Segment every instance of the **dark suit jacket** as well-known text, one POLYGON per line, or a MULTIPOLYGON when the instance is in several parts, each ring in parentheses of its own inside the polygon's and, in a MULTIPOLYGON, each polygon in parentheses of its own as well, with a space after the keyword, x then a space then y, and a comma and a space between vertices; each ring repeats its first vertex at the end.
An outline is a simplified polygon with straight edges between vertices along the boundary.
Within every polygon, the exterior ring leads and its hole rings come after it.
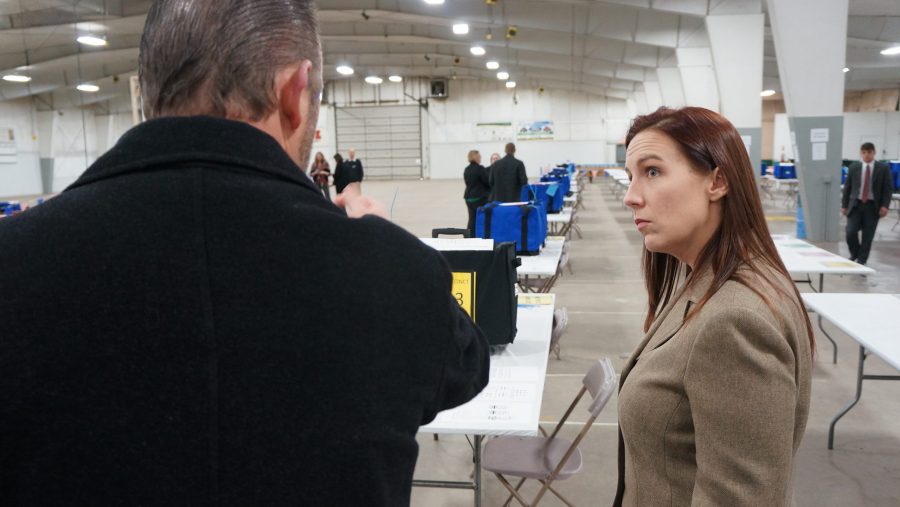
POLYGON ((475 163, 470 163, 466 168, 464 172, 464 179, 466 186, 464 194, 464 199, 488 198, 490 194, 490 185, 487 170, 479 164, 475 163))
MULTIPOLYGON (((870 197, 878 207, 889 207, 891 200, 893 189, 892 173, 888 164, 875 161, 873 165, 871 176, 872 180, 872 193, 870 197)), ((854 162, 848 169, 847 178, 843 190, 841 207, 850 211, 857 205, 862 184, 863 166, 862 162, 854 162)))
POLYGON ((417 453, 416 430, 441 410, 468 401, 486 384, 489 365, 487 341, 451 297, 451 275, 440 255, 398 227, 377 217, 350 219, 321 194, 271 137, 248 125, 209 117, 155 119, 131 130, 62 194, 20 215, 0 220, 0 243, 8 260, 0 271, 0 481, 0 505, 248 506, 253 505, 407 505, 417 453))
POLYGON ((490 184, 492 191, 492 200, 504 202, 517 202, 521 200, 521 188, 528 183, 526 171, 523 162, 510 155, 506 155, 494 164, 490 172, 490 184))

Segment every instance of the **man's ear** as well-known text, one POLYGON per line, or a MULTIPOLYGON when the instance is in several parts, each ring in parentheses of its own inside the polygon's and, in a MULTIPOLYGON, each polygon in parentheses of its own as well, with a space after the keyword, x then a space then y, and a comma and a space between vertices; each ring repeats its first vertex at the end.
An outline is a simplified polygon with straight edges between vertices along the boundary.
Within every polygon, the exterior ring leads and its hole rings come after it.
POLYGON ((296 66, 287 67, 280 72, 276 80, 279 107, 281 115, 292 130, 296 130, 303 120, 302 115, 304 111, 301 105, 301 96, 303 92, 309 85, 309 74, 313 64, 309 60, 305 60, 296 66))
POLYGON ((716 202, 728 194, 729 188, 727 180, 719 167, 715 167, 710 176, 710 181, 708 189, 708 194, 711 202, 716 202))

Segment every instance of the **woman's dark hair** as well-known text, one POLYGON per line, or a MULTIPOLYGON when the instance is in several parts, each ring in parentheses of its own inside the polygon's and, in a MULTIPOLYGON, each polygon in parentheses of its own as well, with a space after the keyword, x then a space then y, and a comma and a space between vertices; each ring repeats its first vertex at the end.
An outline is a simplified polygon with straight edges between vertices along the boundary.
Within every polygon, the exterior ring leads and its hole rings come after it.
MULTIPOLYGON (((775 289, 794 302, 804 317, 811 349, 815 351, 815 338, 809 318, 803 306, 796 285, 790 292, 757 271, 755 264, 760 263, 768 266, 790 280, 790 276, 777 251, 768 229, 751 163, 739 133, 728 120, 713 111, 696 107, 673 109, 663 107, 652 113, 635 118, 627 134, 625 143, 626 149, 636 135, 646 130, 653 130, 664 134, 673 140, 696 171, 711 171, 718 167, 728 186, 728 193, 722 200, 722 221, 715 233, 699 254, 695 267, 696 272, 711 268, 713 281, 709 289, 687 317, 695 315, 711 297, 729 280, 734 280, 746 286, 761 297, 776 315, 784 315, 761 292, 746 281, 738 271, 739 267, 745 266, 755 271, 775 289)), ((650 308, 644 324, 646 330, 673 295, 681 272, 689 268, 671 254, 648 251, 645 246, 642 261, 650 308)))

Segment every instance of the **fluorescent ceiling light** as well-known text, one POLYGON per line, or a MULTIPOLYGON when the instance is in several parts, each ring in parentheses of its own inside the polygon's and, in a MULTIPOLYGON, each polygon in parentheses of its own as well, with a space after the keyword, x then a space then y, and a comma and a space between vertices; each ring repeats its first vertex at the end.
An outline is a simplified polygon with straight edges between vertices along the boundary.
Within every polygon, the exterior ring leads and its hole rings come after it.
POLYGON ((471 54, 475 55, 476 56, 483 56, 486 52, 484 48, 480 46, 472 46, 470 49, 471 54))
POLYGON ((387 79, 392 82, 402 82, 402 77, 398 75, 392 75, 387 79))
POLYGON ((464 35, 469 33, 469 25, 465 23, 458 23, 453 25, 452 29, 454 34, 460 35, 464 35))
POLYGON ((431 5, 440 5, 444 4, 444 0, 424 0, 425 3, 431 5))
POLYGON ((502 71, 497 73, 497 79, 502 80, 508 80, 509 78, 509 74, 506 72, 502 71))
POLYGON ((761 92, 760 94, 762 97, 766 97, 771 96, 776 94, 775 90, 768 89, 761 92))
POLYGON ((80 84, 75 88, 78 90, 83 92, 92 93, 99 91, 99 86, 91 84, 80 84))
POLYGON ((900 54, 900 45, 885 49, 880 52, 880 54, 888 56, 900 54))
POLYGON ((491 70, 495 70, 499 68, 499 63, 496 61, 487 61, 486 64, 487 69, 491 70))
POLYGON ((850 71, 851 70, 847 67, 844 67, 843 70, 844 73, 846 73, 850 71))
POLYGON ((340 74, 345 75, 351 75, 354 73, 354 69, 352 67, 345 65, 340 65, 336 67, 336 71, 340 74))
POLYGON ((103 38, 93 35, 85 35, 79 36, 76 40, 80 43, 85 45, 94 46, 106 46, 107 42, 105 38, 103 38))
POLYGON ((29 82, 33 79, 28 76, 17 74, 9 74, 5 75, 1 78, 5 81, 17 83, 25 83, 29 82))
POLYGON ((383 83, 383 79, 377 76, 369 76, 365 78, 365 81, 370 84, 377 85, 383 83))
POLYGON ((504 85, 508 88, 515 88, 516 86, 516 82, 514 81, 507 81, 504 85))

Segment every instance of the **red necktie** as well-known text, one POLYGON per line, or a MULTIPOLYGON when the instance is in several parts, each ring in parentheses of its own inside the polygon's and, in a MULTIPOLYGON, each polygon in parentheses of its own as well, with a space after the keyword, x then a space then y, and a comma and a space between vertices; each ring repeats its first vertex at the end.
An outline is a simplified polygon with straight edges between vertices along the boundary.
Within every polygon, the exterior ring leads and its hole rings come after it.
POLYGON ((866 163, 866 167, 863 182, 863 188, 861 201, 864 205, 868 201, 869 191, 870 166, 870 165, 866 163))

